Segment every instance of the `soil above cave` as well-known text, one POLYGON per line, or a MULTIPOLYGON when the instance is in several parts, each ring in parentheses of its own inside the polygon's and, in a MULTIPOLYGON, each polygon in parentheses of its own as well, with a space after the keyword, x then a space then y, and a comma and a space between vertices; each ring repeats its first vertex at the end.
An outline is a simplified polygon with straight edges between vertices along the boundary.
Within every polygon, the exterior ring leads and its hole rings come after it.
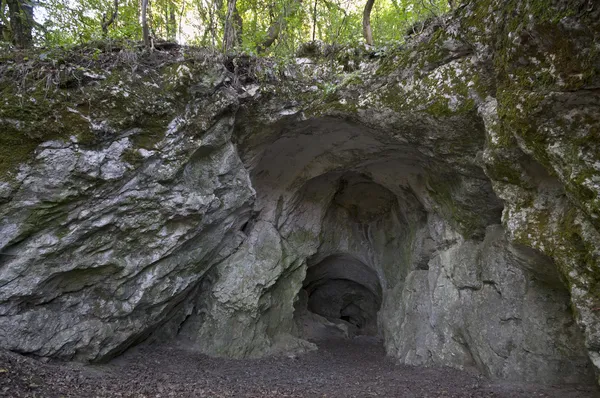
POLYGON ((107 364, 88 366, 73 363, 45 362, 0 350, 0 396, 5 397, 267 397, 511 397, 548 397, 573 398, 596 397, 598 393, 594 386, 546 386, 531 384, 490 381, 480 375, 444 367, 426 368, 399 365, 385 356, 381 343, 373 338, 360 337, 350 340, 330 340, 319 343, 319 350, 298 357, 290 356, 273 357, 256 360, 233 360, 209 357, 172 346, 142 346, 107 364))

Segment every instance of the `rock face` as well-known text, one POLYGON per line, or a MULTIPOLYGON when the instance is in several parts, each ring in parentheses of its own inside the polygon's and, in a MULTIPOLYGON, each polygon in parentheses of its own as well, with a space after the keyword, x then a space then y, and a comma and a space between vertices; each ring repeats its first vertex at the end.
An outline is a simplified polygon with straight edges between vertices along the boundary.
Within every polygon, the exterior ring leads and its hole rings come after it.
POLYGON ((333 60, 318 56, 281 67, 260 59, 236 58, 230 61, 195 49, 180 49, 168 54, 102 53, 96 64, 68 58, 60 70, 50 68, 46 55, 31 61, 9 60, 1 71, 5 101, 0 106, 0 205, 0 346, 17 352, 85 361, 104 361, 143 341, 171 341, 214 356, 247 357, 316 349, 307 339, 360 334, 382 335, 388 354, 407 364, 472 367, 494 378, 547 382, 591 382, 600 370, 600 91, 600 7, 589 1, 509 2, 491 0, 465 3, 452 15, 430 24, 404 47, 376 57, 360 51, 338 53, 333 60), (35 79, 57 81, 49 95, 35 79))

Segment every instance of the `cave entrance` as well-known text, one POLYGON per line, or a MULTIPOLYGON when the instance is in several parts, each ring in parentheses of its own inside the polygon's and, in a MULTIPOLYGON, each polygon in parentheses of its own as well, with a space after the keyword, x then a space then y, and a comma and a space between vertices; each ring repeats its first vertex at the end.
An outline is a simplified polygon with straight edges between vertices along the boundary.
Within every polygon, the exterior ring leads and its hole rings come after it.
POLYGON ((306 277, 296 305, 296 321, 304 338, 311 340, 316 340, 339 337, 353 337, 357 335, 365 335, 374 336, 378 335, 377 317, 382 301, 382 291, 378 276, 371 266, 349 254, 338 253, 314 260, 309 262, 306 277))

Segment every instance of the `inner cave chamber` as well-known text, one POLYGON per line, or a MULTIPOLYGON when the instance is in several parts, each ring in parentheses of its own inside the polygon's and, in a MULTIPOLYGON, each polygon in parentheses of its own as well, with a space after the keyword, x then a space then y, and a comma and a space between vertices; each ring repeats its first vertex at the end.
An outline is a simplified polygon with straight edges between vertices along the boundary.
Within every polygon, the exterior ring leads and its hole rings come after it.
MULTIPOLYGON (((387 354, 413 366, 437 364, 476 369, 493 378, 554 382, 589 382, 592 372, 580 332, 572 318, 568 292, 551 260, 532 250, 509 243, 501 223, 502 205, 477 159, 485 138, 483 124, 476 115, 450 119, 442 128, 433 118, 408 119, 389 123, 384 130, 361 122, 328 117, 304 120, 291 119, 259 134, 238 133, 237 142, 243 162, 250 171, 257 198, 248 234, 260 234, 268 224, 281 238, 283 270, 268 294, 293 303, 293 308, 275 305, 262 312, 265 324, 290 325, 293 335, 312 341, 330 337, 377 336, 383 339, 387 354)), ((267 333, 278 334, 277 328, 266 326, 267 333)))
POLYGON ((368 239, 368 224, 377 222, 390 213, 396 198, 389 190, 373 182, 368 176, 353 172, 344 172, 326 176, 321 180, 314 181, 315 185, 336 189, 325 213, 324 229, 320 232, 329 244, 307 259, 307 270, 296 308, 297 316, 301 318, 302 331, 306 336, 316 339, 330 337, 340 334, 347 337, 358 335, 378 335, 377 315, 382 304, 382 289, 378 267, 374 262, 379 261, 378 257, 368 254, 375 251, 368 239), (351 246, 339 245, 340 240, 353 242, 351 246))
POLYGON ((331 337, 350 337, 356 335, 377 336, 377 314, 381 306, 382 292, 376 273, 370 268, 359 260, 348 255, 340 254, 334 254, 309 267, 300 293, 297 305, 297 316, 301 318, 303 333, 307 338, 316 339, 331 337), (325 318, 320 321, 317 316, 325 318))

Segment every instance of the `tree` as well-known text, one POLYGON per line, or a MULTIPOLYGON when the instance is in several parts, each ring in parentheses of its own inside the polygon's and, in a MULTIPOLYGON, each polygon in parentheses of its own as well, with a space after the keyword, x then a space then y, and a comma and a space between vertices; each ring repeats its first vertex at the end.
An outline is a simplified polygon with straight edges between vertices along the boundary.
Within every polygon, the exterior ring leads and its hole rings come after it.
POLYGON ((313 42, 316 40, 316 36, 317 18, 317 12, 318 0, 314 0, 313 14, 312 25, 313 23, 312 32, 312 40, 313 42))
POLYGON ((235 35, 237 45, 240 46, 242 45, 243 25, 243 20, 241 15, 239 12, 236 3, 236 7, 234 9, 233 19, 234 21, 236 32, 236 37, 235 35))
POLYGON ((176 7, 174 1, 169 0, 165 9, 165 14, 166 33, 167 39, 171 41, 175 41, 177 32, 176 11, 176 7))
POLYGON ((282 11, 276 20, 272 23, 267 32, 267 36, 265 40, 257 46, 258 53, 263 52, 271 46, 279 37, 281 33, 286 27, 288 18, 289 18, 295 15, 297 11, 301 8, 302 4, 302 0, 291 0, 290 4, 284 4, 282 11))
POLYGON ((109 17, 105 12, 102 16, 101 28, 102 30, 102 35, 105 39, 108 35, 108 29, 114 22, 118 14, 119 0, 114 0, 114 3, 112 12, 109 17))
POLYGON ((148 4, 149 0, 141 0, 141 15, 142 29, 142 33, 144 44, 147 48, 151 47, 151 45, 149 29, 147 17, 148 4))
POLYGON ((276 57, 292 57, 302 44, 312 40, 319 40, 336 48, 356 45, 358 40, 374 45, 373 34, 381 44, 402 42, 409 26, 421 26, 415 23, 450 10, 450 3, 457 5, 459 0, 376 0, 341 0, 104 0, 0 0, 0 33, 6 37, 4 41, 19 42, 21 46, 30 46, 32 42, 30 21, 33 14, 31 7, 20 8, 19 4, 35 4, 36 14, 41 9, 43 27, 33 23, 33 35, 45 46, 79 44, 108 38, 142 40, 148 48, 153 46, 152 38, 162 38, 172 41, 183 39, 188 44, 218 48, 227 53, 237 49, 261 53, 269 52, 276 57), (27 28, 22 35, 13 38, 13 30, 18 31, 23 20, 27 28), (16 3, 17 17, 11 17, 11 12, 15 12, 16 3), (14 29, 12 23, 19 25, 14 29))
POLYGON ((27 0, 7 0, 10 22, 10 26, 13 44, 21 48, 28 48, 33 46, 33 36, 32 32, 34 23, 33 14, 33 5, 27 0))
POLYGON ((369 46, 373 46, 374 42, 373 41, 372 31, 370 19, 372 10, 375 0, 367 0, 364 8, 363 15, 363 36, 366 42, 369 46))
POLYGON ((9 25, 10 23, 7 16, 6 4, 4 0, 0 0, 0 40, 8 42, 12 41, 10 33, 9 25))
POLYGON ((181 22, 182 14, 185 9, 185 0, 154 0, 148 8, 148 17, 151 34, 154 36, 162 38, 172 42, 177 40, 178 30, 178 26, 181 27, 181 22))
POLYGON ((227 12, 225 20, 223 38, 223 52, 227 53, 233 48, 237 41, 236 36, 236 28, 235 15, 238 14, 236 10, 236 0, 227 0, 227 12))

